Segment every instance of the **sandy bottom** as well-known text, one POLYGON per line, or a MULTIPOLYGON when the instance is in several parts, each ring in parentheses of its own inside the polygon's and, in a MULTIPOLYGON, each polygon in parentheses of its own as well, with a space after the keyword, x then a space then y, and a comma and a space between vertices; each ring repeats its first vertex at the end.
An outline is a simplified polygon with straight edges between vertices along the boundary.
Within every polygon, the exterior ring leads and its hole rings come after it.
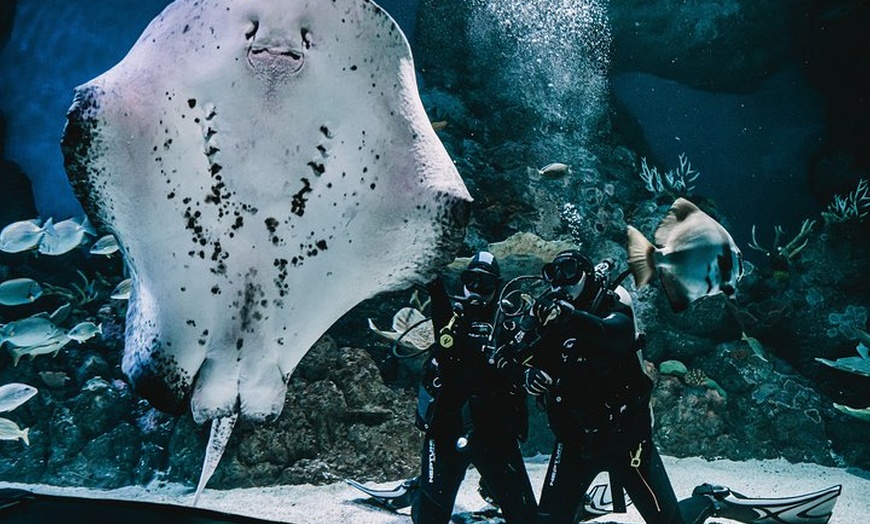
MULTIPOLYGON (((843 488, 829 524, 870 524, 870 472, 826 467, 806 463, 794 464, 781 460, 735 462, 726 460, 708 461, 697 458, 678 459, 667 456, 663 458, 678 497, 688 496, 696 485, 707 482, 726 486, 749 497, 782 497, 816 491, 839 483, 843 488)), ((302 485, 226 490, 205 489, 198 506, 219 511, 296 524, 325 524, 342 523, 365 524, 410 524, 410 517, 407 509, 395 514, 366 504, 362 493, 342 482, 323 486, 302 485)), ((168 504, 191 505, 193 500, 193 489, 189 486, 156 482, 147 486, 134 486, 112 490, 98 490, 0 482, 0 487, 22 488, 38 493, 84 497, 141 500, 168 504)), ((486 504, 476 492, 478 475, 472 468, 468 474, 456 502, 455 512, 466 512, 485 508, 486 504)), ((630 505, 627 513, 606 515, 590 522, 611 524, 640 524, 644 522, 630 505)), ((533 485, 540 486, 546 469, 545 458, 530 459, 528 466, 533 485)), ((382 488, 394 487, 401 479, 394 482, 367 485, 382 488)), ((707 524, 735 522, 720 518, 710 518, 707 524)))

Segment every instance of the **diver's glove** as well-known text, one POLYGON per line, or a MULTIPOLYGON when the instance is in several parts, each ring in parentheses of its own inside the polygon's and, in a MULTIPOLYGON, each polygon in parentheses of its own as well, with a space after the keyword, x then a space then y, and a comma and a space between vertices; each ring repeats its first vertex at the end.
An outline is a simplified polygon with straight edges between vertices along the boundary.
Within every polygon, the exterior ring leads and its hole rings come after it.
POLYGON ((524 382, 523 387, 527 393, 533 396, 538 396, 547 392, 550 386, 553 382, 552 378, 545 372, 537 368, 526 368, 524 376, 524 382))
POLYGON ((542 326, 546 326, 558 319, 563 312, 563 309, 570 304, 564 294, 557 291, 548 293, 537 299, 533 307, 533 312, 537 320, 542 326))

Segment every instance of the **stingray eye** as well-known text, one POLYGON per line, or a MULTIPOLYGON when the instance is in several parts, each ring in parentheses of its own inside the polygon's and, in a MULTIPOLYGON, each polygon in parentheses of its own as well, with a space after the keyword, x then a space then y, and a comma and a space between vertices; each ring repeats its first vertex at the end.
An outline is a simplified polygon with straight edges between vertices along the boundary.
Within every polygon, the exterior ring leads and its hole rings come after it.
POLYGON ((307 28, 302 28, 301 33, 302 41, 304 49, 310 49, 312 44, 311 33, 307 28))
POLYGON ((245 33, 245 38, 248 40, 253 40, 258 30, 259 26, 259 20, 252 20, 249 25, 245 33))

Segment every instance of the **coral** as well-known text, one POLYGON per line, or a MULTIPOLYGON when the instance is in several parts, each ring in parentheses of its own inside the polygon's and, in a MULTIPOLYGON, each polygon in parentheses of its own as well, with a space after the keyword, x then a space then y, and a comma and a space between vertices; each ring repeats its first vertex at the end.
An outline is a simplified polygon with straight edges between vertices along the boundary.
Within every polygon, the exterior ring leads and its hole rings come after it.
POLYGON ((686 196, 692 192, 695 188, 693 184, 700 175, 700 172, 693 170, 690 162, 684 153, 679 154, 679 167, 661 174, 656 167, 649 168, 645 156, 641 160, 641 171, 639 175, 644 182, 647 190, 657 195, 664 193, 675 197, 680 196, 686 196))
POLYGON ((677 360, 668 360, 662 362, 659 366, 659 372, 664 375, 682 376, 686 375, 688 371, 686 366, 681 362, 677 360))
POLYGON ((779 245, 785 230, 777 224, 774 228, 775 236, 772 245, 770 249, 762 247, 757 240, 756 233, 756 226, 753 225, 751 233, 752 241, 747 245, 751 248, 762 252, 775 261, 787 262, 791 260, 795 257, 805 248, 809 241, 809 237, 812 232, 816 222, 815 220, 805 219, 802 224, 801 228, 797 235, 789 242, 783 246, 779 245))
POLYGON ((826 224, 840 223, 854 220, 862 223, 870 214, 870 184, 866 178, 861 178, 857 184, 856 188, 845 196, 839 195, 835 195, 834 199, 821 214, 824 219, 826 224))
POLYGON ((683 379, 687 385, 692 386, 698 387, 702 387, 705 385, 708 378, 706 374, 702 370, 698 369, 691 369, 684 375, 683 379))
POLYGON ((831 338, 835 337, 839 334, 850 340, 856 340, 859 335, 856 330, 863 329, 867 322, 868 318, 868 311, 866 307, 862 306, 848 305, 842 313, 829 313, 828 320, 832 327, 827 330, 827 336, 831 338))

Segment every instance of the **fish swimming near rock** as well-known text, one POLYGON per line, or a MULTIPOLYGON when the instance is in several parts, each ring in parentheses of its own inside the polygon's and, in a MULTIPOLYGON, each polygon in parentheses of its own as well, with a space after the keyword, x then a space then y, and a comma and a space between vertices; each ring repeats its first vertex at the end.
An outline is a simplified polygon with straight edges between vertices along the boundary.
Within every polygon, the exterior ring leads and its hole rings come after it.
POLYGON ((84 321, 71 328, 67 334, 69 338, 78 342, 81 343, 93 337, 98 334, 102 335, 102 324, 98 325, 90 321, 84 321))
POLYGON ((33 279, 27 278, 16 278, 0 283, 0 304, 8 306, 14 306, 32 303, 43 294, 43 289, 41 285, 33 279))
POLYGON ((47 255, 58 256, 73 250, 82 244, 86 235, 95 235, 96 232, 94 228, 86 217, 80 217, 67 219, 57 223, 53 223, 47 222, 44 226, 44 233, 38 245, 38 251, 43 254, 47 255))
POLYGON ((22 440, 27 445, 29 445, 29 428, 22 429, 14 422, 5 418, 0 418, 0 440, 22 440))
POLYGON ((27 384, 21 383, 8 383, 0 387, 0 412, 7 412, 15 409, 30 399, 38 393, 38 389, 27 384))
MULTIPOLYGON (((44 235, 44 225, 40 225, 40 219, 29 219, 15 222, 7 225, 0 232, 0 250, 9 253, 18 253, 37 249, 44 235)), ((46 225, 50 225, 52 220, 50 217, 46 222, 46 225)))
POLYGON ((89 254, 109 256, 119 251, 120 248, 114 235, 108 234, 103 236, 93 243, 89 249, 89 254))
POLYGON ((110 298, 118 300, 129 300, 132 289, 132 278, 126 278, 117 284, 111 293, 110 298))
POLYGON ((52 321, 50 316, 46 313, 40 313, 35 315, 0 325, 0 348, 5 344, 20 347, 26 347, 37 346, 49 342, 52 338, 62 334, 65 336, 65 332, 52 321))
POLYGON ((116 235, 132 279, 122 369, 137 392, 162 412, 181 413, 189 408, 196 423, 221 420, 236 414, 250 422, 273 420, 281 413, 290 374, 314 342, 340 317, 359 302, 378 293, 426 281, 454 257, 463 240, 472 198, 434 130, 419 98, 410 48, 398 25, 378 6, 367 0, 304 2, 285 0, 177 0, 155 18, 123 60, 101 76, 77 88, 61 144, 69 179, 89 218, 103 232, 116 235))
POLYGON ((687 199, 679 197, 673 204, 655 232, 655 241, 660 247, 655 247, 642 233, 632 226, 628 225, 628 262, 638 288, 648 283, 654 274, 658 273, 665 292, 674 312, 684 311, 690 303, 704 296, 722 293, 730 297, 734 296, 738 282, 743 274, 743 256, 729 233, 715 220, 687 199))
POLYGON ((405 347, 418 350, 427 350, 435 341, 433 323, 417 309, 412 307, 403 307, 394 315, 392 323, 392 332, 379 329, 372 320, 368 319, 369 329, 388 340, 397 341, 405 347))
POLYGON ((6 347, 13 360, 13 366, 17 366, 20 360, 24 355, 29 356, 31 360, 40 355, 49 355, 56 356, 72 339, 68 337, 66 330, 61 330, 56 334, 39 344, 28 346, 17 346, 11 345, 6 347))
POLYGON ((570 175, 572 171, 570 166, 564 163, 554 162, 538 169, 530 167, 527 169, 530 176, 531 175, 536 174, 541 176, 554 177, 565 175, 570 175))

